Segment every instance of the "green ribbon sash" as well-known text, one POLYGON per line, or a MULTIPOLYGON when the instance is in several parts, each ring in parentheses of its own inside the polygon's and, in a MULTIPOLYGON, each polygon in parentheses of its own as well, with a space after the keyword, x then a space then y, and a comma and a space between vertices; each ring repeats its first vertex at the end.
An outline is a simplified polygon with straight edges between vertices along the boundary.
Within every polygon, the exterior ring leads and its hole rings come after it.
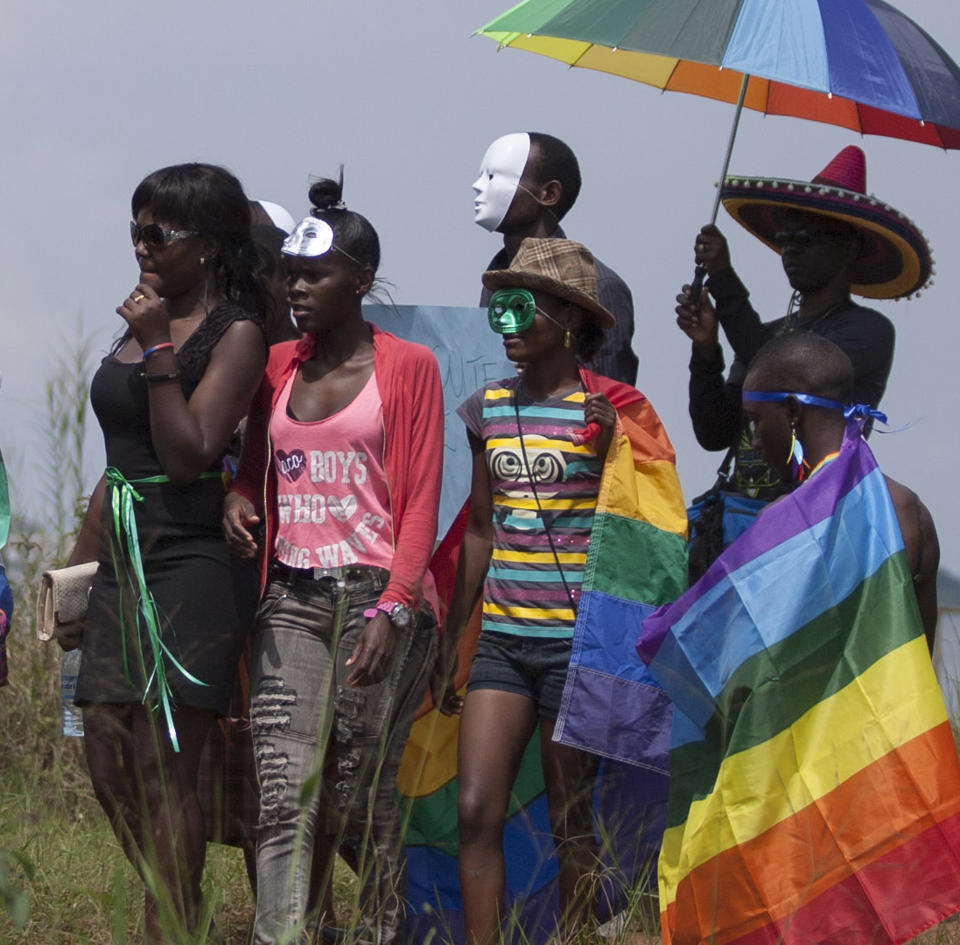
MULTIPOLYGON (((152 698, 156 698, 163 715, 174 752, 180 752, 173 716, 173 700, 165 663, 169 662, 172 668, 193 684, 201 686, 209 685, 196 678, 180 663, 162 639, 160 613, 153 595, 146 582, 133 503, 145 501, 134 486, 169 482, 169 476, 161 475, 129 480, 115 467, 108 467, 105 473, 113 517, 114 529, 120 556, 112 549, 114 571, 119 591, 119 613, 121 628, 125 627, 123 600, 123 585, 128 586, 137 601, 137 654, 142 674, 148 675, 143 643, 139 632, 140 620, 145 629, 149 649, 153 663, 142 697, 144 705, 152 698)), ((128 660, 126 632, 121 633, 124 674, 132 682, 128 660)), ((201 474, 200 478, 219 478, 221 473, 211 471, 201 474)))

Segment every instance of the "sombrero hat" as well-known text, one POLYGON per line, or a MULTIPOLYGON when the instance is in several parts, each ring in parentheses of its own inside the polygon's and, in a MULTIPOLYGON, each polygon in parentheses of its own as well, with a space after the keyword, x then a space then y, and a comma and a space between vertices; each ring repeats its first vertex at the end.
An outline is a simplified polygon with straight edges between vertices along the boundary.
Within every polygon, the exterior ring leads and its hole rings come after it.
POLYGON ((930 247, 918 227, 900 212, 866 193, 865 156, 860 148, 848 145, 811 182, 755 177, 726 177, 721 192, 721 200, 733 218, 759 239, 779 253, 773 237, 783 227, 776 211, 784 209, 795 209, 842 221, 856 228, 863 238, 863 248, 851 272, 851 293, 870 298, 898 298, 911 295, 926 285, 933 271, 930 247))
POLYGON ((502 288, 523 288, 547 293, 576 305, 595 319, 601 328, 610 329, 615 323, 614 315, 599 302, 595 259, 590 251, 580 243, 564 239, 527 237, 523 240, 508 269, 485 271, 482 276, 483 285, 492 292, 502 288))

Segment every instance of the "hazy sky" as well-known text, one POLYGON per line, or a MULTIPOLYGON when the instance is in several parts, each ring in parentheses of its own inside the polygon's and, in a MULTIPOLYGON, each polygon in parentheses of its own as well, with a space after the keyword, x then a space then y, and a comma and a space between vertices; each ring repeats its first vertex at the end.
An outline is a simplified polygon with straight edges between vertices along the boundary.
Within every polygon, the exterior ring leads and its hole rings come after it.
MULTIPOLYGON (((113 308, 133 289, 137 271, 128 235, 129 197, 140 178, 159 166, 193 159, 223 163, 241 178, 249 195, 281 202, 298 218, 305 210, 310 175, 328 176, 345 163, 345 200, 377 226, 383 246, 382 275, 392 281, 397 302, 470 305, 479 298, 479 274, 500 243, 472 222, 472 181, 488 141, 508 131, 542 130, 566 139, 580 158, 585 187, 564 226, 625 278, 635 294, 641 389, 652 399, 674 442, 687 498, 707 488, 722 454, 706 454, 695 444, 686 411, 688 344, 673 323, 673 297, 691 272, 693 234, 709 213, 733 106, 651 88, 511 50, 470 34, 509 5, 498 0, 273 0, 269 3, 198 0, 145 4, 106 0, 90 3, 4 1, 0 53, 0 121, 5 132, 0 191, 4 212, 0 241, 2 443, 19 506, 39 511, 33 480, 41 462, 43 387, 58 349, 72 342, 78 313, 101 354, 121 326, 113 308)), ((732 160, 732 172, 810 179, 845 144, 860 143, 867 153, 868 188, 918 222, 929 237, 941 278, 918 300, 878 306, 892 317, 898 332, 896 359, 883 406, 900 433, 872 438, 884 470, 915 488, 934 511, 947 566, 960 571, 960 503, 957 499, 957 293, 942 276, 958 266, 958 154, 802 122, 747 113, 732 160)), ((720 222, 730 239, 735 263, 765 318, 783 314, 789 292, 777 258, 721 213, 720 222)), ((954 0, 901 0, 900 6, 959 59, 960 23, 954 0)), ((103 463, 102 444, 95 428, 86 449, 91 486, 103 463)))

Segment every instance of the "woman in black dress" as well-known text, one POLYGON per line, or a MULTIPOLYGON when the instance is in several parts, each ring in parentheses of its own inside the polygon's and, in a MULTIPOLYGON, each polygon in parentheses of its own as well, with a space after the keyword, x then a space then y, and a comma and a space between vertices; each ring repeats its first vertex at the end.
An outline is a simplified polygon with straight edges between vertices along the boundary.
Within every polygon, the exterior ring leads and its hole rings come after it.
POLYGON ((220 529, 223 495, 221 457, 260 380, 266 359, 260 316, 266 296, 250 234, 250 211, 239 181, 222 168, 198 163, 162 168, 144 179, 133 194, 131 232, 141 279, 117 310, 129 327, 92 379, 91 401, 106 438, 107 471, 94 491, 71 562, 99 560, 82 640, 83 655, 76 698, 84 710, 85 748, 94 790, 126 852, 145 880, 145 942, 171 941, 173 928, 192 930, 197 923, 205 848, 204 824, 196 793, 198 757, 211 726, 227 710, 242 640, 252 618, 257 589, 255 575, 229 554, 220 529))

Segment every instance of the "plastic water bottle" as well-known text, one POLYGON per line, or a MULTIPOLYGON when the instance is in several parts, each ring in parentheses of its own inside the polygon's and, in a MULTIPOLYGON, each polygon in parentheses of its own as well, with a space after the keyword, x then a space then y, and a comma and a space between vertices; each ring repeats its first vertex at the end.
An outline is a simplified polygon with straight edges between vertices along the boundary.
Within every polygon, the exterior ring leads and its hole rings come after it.
POLYGON ((62 728, 63 735, 70 737, 83 737, 83 719, 81 709, 74 704, 78 676, 81 658, 81 649, 74 649, 63 653, 61 668, 62 728))

